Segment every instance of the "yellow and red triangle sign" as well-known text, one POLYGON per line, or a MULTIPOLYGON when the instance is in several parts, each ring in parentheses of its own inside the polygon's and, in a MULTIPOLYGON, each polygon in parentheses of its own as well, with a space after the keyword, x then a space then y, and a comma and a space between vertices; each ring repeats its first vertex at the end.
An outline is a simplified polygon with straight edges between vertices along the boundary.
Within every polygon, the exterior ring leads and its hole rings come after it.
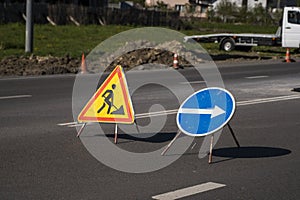
POLYGON ((127 83, 124 71, 119 64, 111 73, 103 83, 98 89, 93 96, 88 102, 81 112, 78 117, 78 122, 96 122, 113 123, 117 123, 132 124, 134 121, 134 112, 130 95, 128 89, 127 83))

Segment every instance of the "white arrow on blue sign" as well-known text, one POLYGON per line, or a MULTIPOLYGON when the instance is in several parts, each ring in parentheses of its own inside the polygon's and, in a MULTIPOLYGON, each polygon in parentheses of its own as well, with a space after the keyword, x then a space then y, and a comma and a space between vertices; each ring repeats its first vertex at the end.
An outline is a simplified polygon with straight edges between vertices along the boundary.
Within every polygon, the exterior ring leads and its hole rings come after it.
POLYGON ((212 87, 200 90, 196 92, 190 96, 183 102, 178 111, 177 116, 177 124, 180 130, 184 133, 191 136, 203 136, 211 134, 219 130, 225 126, 229 121, 233 115, 235 110, 235 100, 232 94, 228 91, 222 88, 212 87))

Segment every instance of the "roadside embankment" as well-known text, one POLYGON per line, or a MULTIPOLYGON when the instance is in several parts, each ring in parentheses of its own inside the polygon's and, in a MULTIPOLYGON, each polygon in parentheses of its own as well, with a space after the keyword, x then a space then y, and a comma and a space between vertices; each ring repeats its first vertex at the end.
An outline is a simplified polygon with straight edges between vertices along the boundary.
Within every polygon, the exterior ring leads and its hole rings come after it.
MULTIPOLYGON (((68 56, 60 57, 55 57, 49 56, 45 57, 35 56, 28 57, 20 56, 11 56, 6 58, 5 58, 0 61, 0 76, 24 76, 41 75, 64 74, 77 74, 80 70, 81 64, 81 60, 77 58, 73 58, 68 56)), ((113 68, 113 66, 120 64, 127 70, 128 70, 132 67, 149 63, 160 64, 164 65, 167 67, 173 67, 173 57, 172 53, 168 52, 161 51, 155 50, 150 50, 150 52, 145 50, 138 52, 133 52, 122 56, 117 59, 111 63, 109 70, 113 68)), ((212 60, 218 63, 232 63, 234 64, 248 62, 258 62, 268 60, 280 61, 284 60, 284 57, 268 57, 250 56, 236 55, 234 56, 230 55, 220 54, 218 55, 211 55, 212 60)), ((180 56, 179 59, 179 66, 187 66, 190 64, 180 56)))

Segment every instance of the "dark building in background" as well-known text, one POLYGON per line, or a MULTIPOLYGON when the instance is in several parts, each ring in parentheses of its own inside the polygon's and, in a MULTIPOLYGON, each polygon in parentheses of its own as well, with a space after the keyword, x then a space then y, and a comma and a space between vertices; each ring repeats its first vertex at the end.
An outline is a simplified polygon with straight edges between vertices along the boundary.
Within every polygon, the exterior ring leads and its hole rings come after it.
MULTIPOLYGON (((35 0, 34 3, 41 3, 58 4, 58 3, 65 4, 72 4, 85 6, 90 7, 106 7, 108 2, 108 0, 35 0)), ((26 2, 26 0, 5 0, 0 0, 0 3, 24 3, 24 1, 26 2)))
POLYGON ((282 8, 288 6, 297 6, 297 0, 268 0, 267 3, 267 7, 270 8, 282 8))
MULTIPOLYGON (((108 0, 33 0, 33 15, 35 23, 44 24, 49 22, 48 18, 54 21, 57 25, 72 23, 70 20, 70 16, 80 22, 80 24, 92 24, 99 23, 99 18, 105 16, 108 5, 108 0)), ((25 22, 24 18, 26 10, 26 0, 0 0, 0 24, 19 22, 25 22)))

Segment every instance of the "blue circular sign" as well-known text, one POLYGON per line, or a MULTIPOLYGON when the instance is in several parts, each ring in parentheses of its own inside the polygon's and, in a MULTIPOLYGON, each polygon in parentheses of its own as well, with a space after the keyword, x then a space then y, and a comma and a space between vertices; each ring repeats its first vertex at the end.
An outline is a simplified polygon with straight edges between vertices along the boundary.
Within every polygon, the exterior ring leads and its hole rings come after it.
POLYGON ((235 110, 235 100, 232 94, 228 91, 222 88, 213 87, 200 90, 194 93, 185 100, 180 107, 177 114, 177 124, 180 130, 184 133, 191 136, 205 136, 213 133, 219 130, 225 126, 229 121, 233 115, 235 110))

